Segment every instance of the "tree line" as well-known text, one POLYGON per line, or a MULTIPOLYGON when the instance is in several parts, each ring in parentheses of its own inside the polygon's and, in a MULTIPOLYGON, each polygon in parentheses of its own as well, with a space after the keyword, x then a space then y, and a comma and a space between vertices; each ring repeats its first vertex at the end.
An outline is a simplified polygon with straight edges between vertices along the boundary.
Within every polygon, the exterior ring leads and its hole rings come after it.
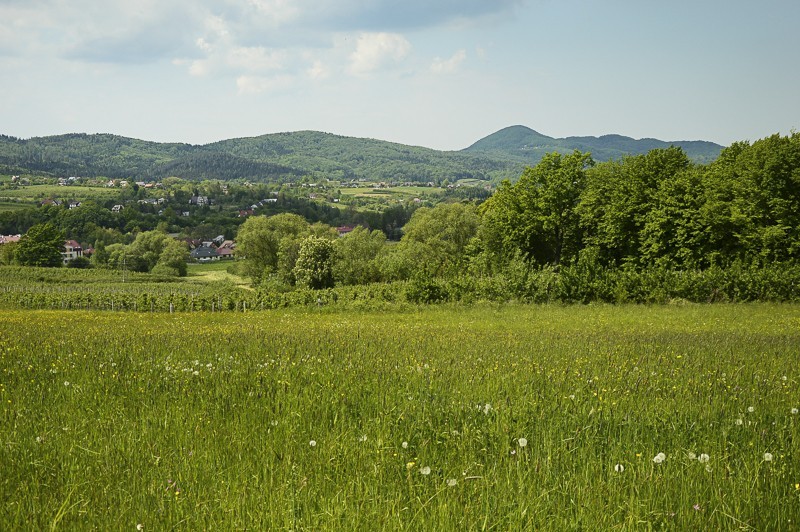
POLYGON ((486 202, 464 201, 417 209, 405 225, 399 243, 388 242, 383 232, 360 228, 339 239, 335 232, 290 215, 250 219, 241 226, 238 237, 243 272, 259 283, 281 283, 289 288, 300 280, 295 269, 298 258, 303 257, 303 268, 327 273, 314 286, 349 285, 383 281, 477 279, 549 271, 556 275, 567 270, 597 277, 603 272, 703 272, 712 269, 758 271, 781 265, 795 270, 800 253, 800 134, 776 135, 751 143, 741 141, 725 149, 717 160, 707 165, 694 165, 680 148, 672 147, 596 164, 589 153, 549 154, 536 166, 527 168, 517 182, 505 181, 486 202))

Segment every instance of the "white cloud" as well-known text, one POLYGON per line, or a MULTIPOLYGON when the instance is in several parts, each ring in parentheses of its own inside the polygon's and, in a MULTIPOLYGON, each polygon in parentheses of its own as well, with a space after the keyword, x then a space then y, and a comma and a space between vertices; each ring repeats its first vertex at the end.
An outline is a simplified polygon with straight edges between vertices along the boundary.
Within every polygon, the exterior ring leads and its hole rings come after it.
POLYGON ((453 56, 448 59, 435 58, 430 68, 433 73, 440 74, 452 73, 456 71, 466 58, 466 51, 462 49, 456 52, 453 56))
POLYGON ((362 33, 358 39, 355 50, 350 56, 350 72, 355 75, 367 75, 377 70, 393 64, 397 64, 407 57, 411 49, 411 44, 406 38, 399 34, 389 33, 362 33))
POLYGON ((319 60, 315 60, 310 68, 308 68, 306 72, 308 76, 312 79, 316 80, 320 80, 327 79, 330 75, 330 69, 319 60))
POLYGON ((243 75, 238 77, 236 81, 237 87, 239 94, 258 94, 263 92, 281 90, 287 89, 293 86, 294 82, 294 78, 289 75, 280 75, 273 77, 243 75))
POLYGON ((278 25, 287 23, 296 19, 302 14, 302 10, 298 2, 291 0, 248 0, 249 4, 256 8, 258 12, 266 16, 273 24, 278 25))

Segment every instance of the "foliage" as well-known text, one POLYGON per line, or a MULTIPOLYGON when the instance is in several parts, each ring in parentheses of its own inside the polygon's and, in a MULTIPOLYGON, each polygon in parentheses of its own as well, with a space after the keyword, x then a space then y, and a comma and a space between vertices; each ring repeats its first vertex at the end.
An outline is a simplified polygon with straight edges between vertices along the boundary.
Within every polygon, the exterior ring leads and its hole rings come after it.
POLYGON ((332 287, 334 283, 333 266, 334 246, 330 239, 312 235, 303 239, 300 243, 297 257, 293 271, 297 285, 315 290, 332 287))
POLYGON ((359 225, 349 233, 334 241, 333 277, 338 284, 351 285, 366 284, 379 281, 380 277, 379 265, 377 259, 386 242, 386 237, 383 232, 377 230, 371 231, 359 225))
POLYGON ((604 135, 600 137, 572 137, 557 139, 542 134, 523 126, 512 126, 501 130, 480 140, 465 150, 471 153, 494 156, 522 162, 528 165, 535 165, 546 155, 553 152, 568 154, 577 150, 581 152, 590 152, 595 161, 617 160, 627 156, 643 155, 653 150, 664 150, 674 147, 681 149, 696 163, 710 163, 718 156, 723 147, 714 143, 702 141, 682 141, 666 142, 654 139, 641 139, 637 140, 619 135, 604 135))
POLYGON ((513 185, 505 181, 492 198, 484 204, 484 223, 488 226, 484 234, 487 248, 500 257, 508 258, 517 252, 534 264, 559 264, 564 260, 569 260, 576 255, 582 243, 579 228, 579 219, 576 208, 585 185, 587 168, 593 164, 590 154, 577 152, 567 155, 553 153, 548 155, 535 167, 526 169, 519 181, 513 185))
POLYGON ((64 235, 50 223, 32 226, 18 243, 15 252, 15 258, 18 263, 24 266, 35 266, 58 267, 62 265, 61 251, 64 243, 64 235))
POLYGON ((407 273, 401 277, 406 279, 408 275, 445 276, 462 274, 465 263, 467 246, 476 234, 480 222, 475 205, 462 203, 438 204, 432 208, 424 207, 416 210, 404 229, 404 234, 396 252, 406 264, 402 267, 407 273))
POLYGON ((521 167, 517 164, 469 153, 445 152, 375 140, 350 138, 315 132, 297 132, 227 140, 202 146, 149 142, 112 135, 73 134, 24 140, 0 136, 0 166, 21 168, 28 172, 43 172, 53 175, 75 175, 95 177, 163 179, 172 175, 195 180, 215 178, 225 180, 246 179, 267 182, 295 182, 308 175, 339 180, 366 179, 380 181, 442 182, 468 178, 486 181, 512 176, 521 167))

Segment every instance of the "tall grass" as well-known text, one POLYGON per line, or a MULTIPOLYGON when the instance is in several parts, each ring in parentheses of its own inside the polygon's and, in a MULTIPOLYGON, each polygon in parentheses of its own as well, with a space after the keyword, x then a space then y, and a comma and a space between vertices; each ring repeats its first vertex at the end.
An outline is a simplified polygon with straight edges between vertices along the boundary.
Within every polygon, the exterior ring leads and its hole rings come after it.
POLYGON ((5 529, 175 529, 634 529, 793 529, 800 520, 800 416, 791 409, 800 407, 800 307, 761 304, 700 306, 511 306, 443 307, 391 312, 342 312, 331 309, 298 309, 240 314, 128 314, 72 311, 3 311, 0 332, 0 521, 5 529))

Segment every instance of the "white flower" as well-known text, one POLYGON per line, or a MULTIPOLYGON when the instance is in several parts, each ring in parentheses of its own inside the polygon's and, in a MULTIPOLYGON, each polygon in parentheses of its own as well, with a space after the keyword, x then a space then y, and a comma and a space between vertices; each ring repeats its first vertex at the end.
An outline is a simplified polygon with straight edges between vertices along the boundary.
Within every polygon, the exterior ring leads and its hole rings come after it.
POLYGON ((447 484, 449 487, 453 487, 456 486, 457 482, 458 481, 454 478, 452 478, 447 480, 447 484))
POLYGON ((653 459, 653 462, 657 464, 661 464, 666 458, 666 456, 663 452, 659 452, 653 459))
POLYGON ((624 471, 625 469, 623 465, 621 464, 616 464, 614 467, 615 471, 619 473, 625 472, 624 471))
POLYGON ((407 441, 403 441, 401 445, 401 446, 403 449, 407 449, 408 447, 408 443, 407 441))
POLYGON ((798 408, 791 408, 791 411, 790 411, 792 415, 797 415, 798 413, 798 408))
POLYGON ((64 386, 70 386, 70 382, 68 381, 64 381, 64 386))
POLYGON ((736 425, 739 426, 743 425, 743 420, 741 418, 737 418, 735 422, 736 425))
POLYGON ((784 382, 788 380, 788 378, 785 374, 783 377, 782 375, 782 381, 784 381, 784 382))
POLYGON ((773 456, 771 453, 767 452, 765 453, 764 454, 764 461, 769 462, 773 460, 773 456))
POLYGON ((691 460, 695 460, 696 458, 696 456, 694 452, 689 452, 688 454, 688 458, 691 460))
POLYGON ((137 531, 142 531, 144 529, 144 525, 140 523, 139 522, 136 526, 137 531))
POLYGON ((518 441, 519 446, 522 448, 526 447, 528 443, 527 439, 525 438, 519 438, 518 441))
POLYGON ((486 416, 492 409, 492 405, 488 403, 486 403, 483 408, 483 412, 486 416))
POLYGON ((317 444, 318 443, 314 440, 310 440, 309 444, 311 447, 315 447, 317 444))
POLYGON ((709 462, 710 458, 708 454, 703 453, 703 454, 700 455, 698 459, 700 463, 705 463, 709 462))
POLYGON ((755 409, 753 408, 755 407, 751 406, 746 410, 750 413, 753 413, 755 409))
POLYGON ((431 469, 429 466, 425 466, 425 467, 420 468, 419 473, 425 476, 426 476, 430 474, 431 473, 431 469))

